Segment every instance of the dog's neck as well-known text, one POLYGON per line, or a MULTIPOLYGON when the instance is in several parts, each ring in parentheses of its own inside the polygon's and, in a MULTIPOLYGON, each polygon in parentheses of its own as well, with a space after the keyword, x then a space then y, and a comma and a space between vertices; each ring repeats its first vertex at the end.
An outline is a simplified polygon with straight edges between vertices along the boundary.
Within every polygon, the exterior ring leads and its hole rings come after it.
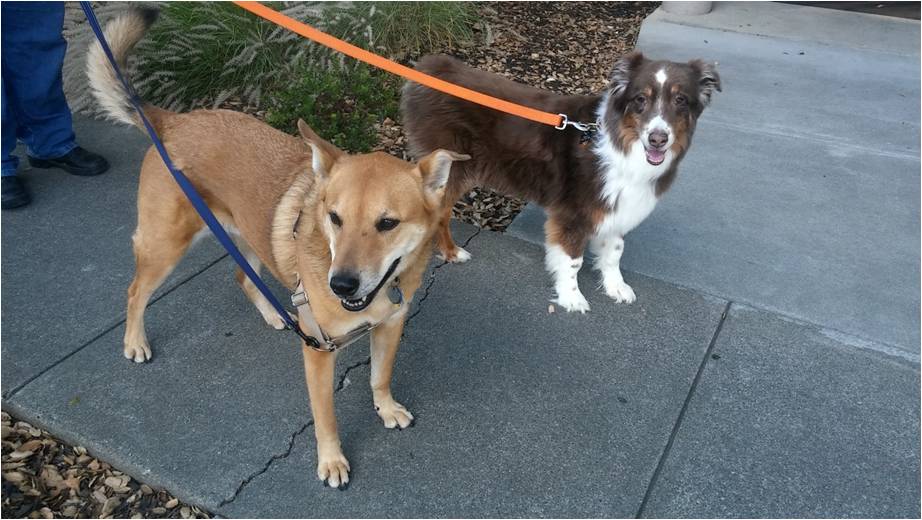
POLYGON ((313 188, 313 175, 300 173, 296 176, 293 183, 282 197, 274 212, 271 234, 272 251, 277 268, 277 272, 281 282, 292 290, 297 284, 298 274, 296 233, 312 232, 314 218, 306 218, 304 212, 311 211, 316 201, 313 188))
POLYGON ((619 196, 627 185, 641 185, 648 184, 659 193, 656 183, 675 167, 676 161, 670 152, 667 157, 660 165, 651 165, 646 159, 643 143, 637 137, 626 143, 626 148, 621 145, 626 142, 619 136, 621 115, 612 112, 611 91, 606 91, 599 100, 595 111, 598 131, 590 145, 595 169, 601 181, 601 198, 611 208, 615 208, 619 196))

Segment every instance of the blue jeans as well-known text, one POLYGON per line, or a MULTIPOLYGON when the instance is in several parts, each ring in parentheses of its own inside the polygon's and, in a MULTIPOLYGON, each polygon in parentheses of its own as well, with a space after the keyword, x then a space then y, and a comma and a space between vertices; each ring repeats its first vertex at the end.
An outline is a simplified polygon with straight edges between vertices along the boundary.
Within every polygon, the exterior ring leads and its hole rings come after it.
POLYGON ((63 92, 62 67, 67 45, 62 35, 64 12, 64 2, 1 2, 2 15, 0 31, 2 71, 2 176, 15 175, 19 159, 12 154, 18 139, 26 144, 30 156, 45 159, 61 157, 76 147, 71 114, 63 92))

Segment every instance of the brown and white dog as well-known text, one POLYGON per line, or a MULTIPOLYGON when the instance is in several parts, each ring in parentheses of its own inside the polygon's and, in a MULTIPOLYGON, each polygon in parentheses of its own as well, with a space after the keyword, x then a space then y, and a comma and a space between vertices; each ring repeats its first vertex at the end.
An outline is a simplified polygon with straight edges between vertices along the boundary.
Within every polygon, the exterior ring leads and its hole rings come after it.
MULTIPOLYGON (((176 114, 148 104, 144 109, 177 166, 183 170, 224 225, 237 235, 237 243, 257 272, 262 264, 291 291, 302 282, 318 325, 332 338, 368 323, 380 325, 371 332, 371 384, 375 409, 387 428, 407 427, 414 417, 392 397, 390 386, 392 370, 406 315, 407 305, 394 314, 394 304, 377 290, 396 282, 408 303, 419 285, 432 251, 433 238, 443 211, 445 188, 452 161, 466 158, 443 150, 435 151, 414 165, 382 153, 349 156, 299 122, 302 139, 282 133, 246 114, 223 110, 203 110, 176 114)), ((204 231, 204 224, 174 181, 153 146, 144 158, 140 174, 137 229, 132 237, 137 269, 128 293, 124 356, 139 363, 152 358, 144 328, 144 311, 150 297, 181 258, 197 234, 204 231)), ((349 482, 349 465, 341 450, 333 406, 335 354, 314 350, 301 343, 317 442, 319 478, 335 488, 349 482)), ((109 118, 135 126, 142 126, 97 43, 88 54, 87 73, 96 99, 109 118)), ((108 25, 105 33, 119 62, 124 65, 126 56, 156 17, 155 11, 132 9, 108 25)), ((238 268, 237 281, 268 324, 279 330, 285 323, 238 268)))
MULTIPOLYGON (((648 60, 638 51, 617 60, 608 89, 599 96, 566 96, 525 86, 491 73, 474 69, 448 56, 427 56, 418 63, 417 70, 483 93, 548 112, 566 114, 571 121, 598 122, 598 132, 592 137, 572 128, 562 131, 455 98, 411 82, 403 90, 401 109, 412 152, 418 156, 443 147, 471 155, 474 160, 454 165, 445 198, 450 204, 474 186, 484 186, 537 203, 546 209, 546 267, 555 278, 556 302, 569 311, 587 312, 589 305, 576 284, 587 244, 593 251, 606 293, 618 302, 630 303, 636 299, 633 290, 623 279, 620 268, 625 235, 644 220, 674 181, 678 165, 689 148, 696 122, 715 90, 720 91, 720 80, 714 65, 697 60, 686 63, 648 60)), ((448 226, 452 206, 447 204, 437 241, 443 257, 450 261, 464 262, 471 256, 453 243, 448 226)))

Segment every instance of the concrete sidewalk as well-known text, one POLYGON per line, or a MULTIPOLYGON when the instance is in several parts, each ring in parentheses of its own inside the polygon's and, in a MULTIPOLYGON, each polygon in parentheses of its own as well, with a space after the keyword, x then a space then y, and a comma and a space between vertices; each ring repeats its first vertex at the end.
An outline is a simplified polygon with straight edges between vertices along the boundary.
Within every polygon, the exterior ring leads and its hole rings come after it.
MULTIPOLYGON (((700 57, 718 61, 724 89, 700 118, 693 145, 674 185, 650 217, 627 237, 623 265, 630 270, 807 321, 904 352, 918 361, 920 338, 920 281, 919 22, 778 3, 716 3, 713 14, 680 18, 657 11, 644 22, 637 47, 651 56, 682 60, 700 57)), ((543 241, 543 211, 531 206, 511 225, 510 234, 539 243, 543 241)))
MULTIPOLYGON (((678 184, 627 247, 638 303, 620 307, 596 290, 594 273, 584 272, 579 280, 594 310, 588 315, 547 314, 551 283, 543 268, 543 248, 526 240, 456 225, 455 234, 475 256, 468 265, 433 264, 407 327, 395 372, 394 393, 418 418, 414 429, 385 431, 370 405, 366 343, 347 348, 338 363, 336 405, 343 447, 353 467, 353 483, 345 493, 323 488, 316 479, 313 434, 299 351, 289 334, 269 330, 233 281, 233 265, 210 239, 195 247, 150 306, 147 319, 154 360, 138 366, 121 357, 125 293, 133 268, 129 238, 134 226, 137 171, 147 141, 132 130, 80 119, 77 130, 82 143, 112 159, 113 171, 97 179, 77 179, 56 171, 24 171, 37 197, 34 206, 2 215, 2 407, 88 450, 134 476, 225 516, 318 517, 377 516, 918 517, 920 498, 918 316, 918 61, 913 82, 899 83, 875 98, 878 106, 901 107, 898 115, 856 104, 864 119, 850 126, 868 134, 849 134, 845 125, 794 115, 812 105, 795 97, 752 122, 739 115, 767 90, 746 60, 720 57, 727 88, 703 122, 678 184), (790 214, 779 218, 739 185, 747 181, 772 192, 790 214), (848 157, 818 154, 814 136, 824 131, 848 157), (746 259, 783 263, 760 278, 746 259), (907 121, 906 136, 885 127, 883 116, 907 121), (864 246, 864 257, 846 252, 843 235, 864 246), (824 166, 837 175, 821 185, 824 166), (859 297, 874 308, 856 312, 859 297), (740 139, 736 157, 726 146, 740 139), (758 216, 763 233, 751 231, 758 216)), ((641 45, 669 56, 699 52, 681 36, 723 43, 713 49, 757 60, 789 40, 689 26, 653 16, 641 32, 641 45)), ((774 66, 776 81, 802 81, 805 69, 774 66)), ((877 52, 834 44, 829 53, 877 52)), ((865 102, 857 91, 842 98, 845 105, 865 102)), ((860 76, 869 97, 879 86, 860 76)), ((527 221, 517 231, 528 239, 527 221)))

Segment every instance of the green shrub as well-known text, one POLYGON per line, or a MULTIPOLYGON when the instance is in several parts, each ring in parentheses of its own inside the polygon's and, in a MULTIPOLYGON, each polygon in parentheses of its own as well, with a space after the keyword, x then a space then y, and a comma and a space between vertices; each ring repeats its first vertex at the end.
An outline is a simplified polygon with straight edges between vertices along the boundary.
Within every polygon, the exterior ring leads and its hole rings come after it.
POLYGON ((301 67, 296 73, 296 78, 288 86, 276 93, 274 102, 265 119, 270 125, 291 133, 296 132, 296 121, 302 117, 317 134, 332 142, 342 149, 355 153, 369 151, 377 142, 375 126, 387 118, 396 119, 399 105, 399 82, 394 77, 363 64, 351 64, 333 61, 324 69, 313 67, 301 67))
POLYGON ((351 8, 352 16, 363 13, 360 17, 368 20, 367 32, 361 45, 371 46, 391 57, 416 56, 426 53, 446 50, 472 41, 473 37, 472 27, 477 21, 476 12, 472 3, 466 2, 437 1, 433 2, 358 2, 351 8))
MULTIPOLYGON (((168 109, 179 110, 202 106, 215 107, 230 98, 236 98, 251 106, 262 108, 270 106, 277 90, 289 86, 300 71, 324 68, 345 58, 338 54, 227 2, 170 2, 161 5, 161 17, 138 47, 135 86, 145 98, 168 109)), ((440 2, 357 2, 334 3, 312 2, 269 2, 269 6, 295 19, 309 24, 359 46, 374 49, 389 56, 400 56, 449 48, 471 37, 471 26, 475 21, 474 11, 470 3, 440 2)))
MULTIPOLYGON (((217 106, 230 97, 236 97, 253 106, 260 106, 264 95, 286 81, 305 53, 309 44, 299 36, 260 18, 228 2, 171 2, 161 6, 161 17, 138 47, 138 68, 134 85, 146 99, 172 110, 181 110, 197 106, 217 106)), ((284 7, 275 2, 271 7, 278 9, 284 7)))

